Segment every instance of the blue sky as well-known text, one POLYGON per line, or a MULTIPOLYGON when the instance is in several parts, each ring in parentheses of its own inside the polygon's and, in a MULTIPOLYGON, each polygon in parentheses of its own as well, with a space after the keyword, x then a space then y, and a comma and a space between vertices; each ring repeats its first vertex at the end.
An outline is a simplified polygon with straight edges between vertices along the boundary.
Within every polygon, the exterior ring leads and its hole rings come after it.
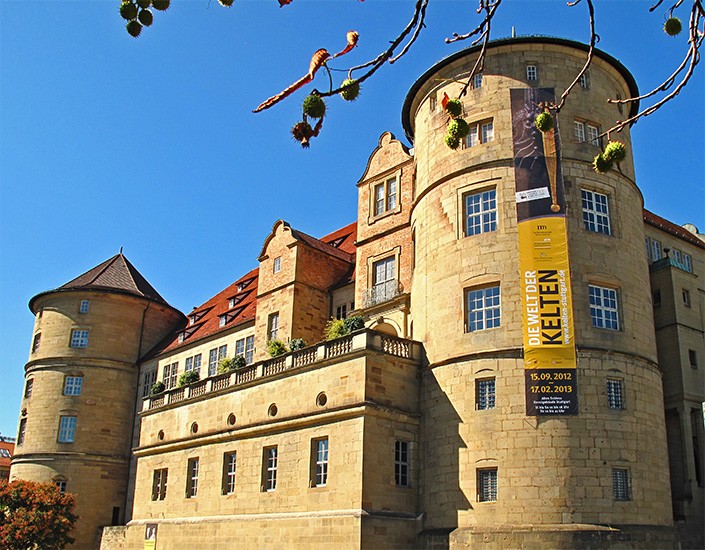
MULTIPOLYGON (((426 29, 408 55, 364 84, 360 98, 351 104, 332 97, 322 132, 305 151, 290 138, 289 129, 299 119, 304 89, 270 110, 254 115, 250 110, 306 73, 312 53, 322 47, 334 52, 343 48, 348 29, 360 32, 359 47, 331 65, 343 69, 376 56, 411 18, 413 3, 409 0, 298 0, 280 9, 276 0, 237 0, 229 10, 213 0, 175 0, 137 40, 127 35, 118 13, 119 0, 0 0, 0 373, 0 434, 14 436, 34 320, 26 305, 33 295, 59 286, 123 249, 126 256, 170 303, 186 313, 257 265, 256 258, 274 222, 281 218, 311 235, 322 236, 356 219, 357 182, 380 135, 388 130, 404 141, 400 113, 405 94, 417 77, 436 61, 470 44, 444 44, 444 37, 474 29, 476 0, 430 0, 426 29)), ((637 178, 648 208, 678 224, 693 223, 705 231, 704 79, 702 63, 688 88, 662 110, 639 122, 632 130, 637 178)), ((687 38, 670 38, 662 32, 664 12, 648 13, 650 2, 641 0, 595 0, 600 47, 621 61, 634 75, 643 93, 663 81, 684 58, 687 38)), ((544 34, 588 41, 587 5, 568 8, 562 0, 505 0, 494 23, 494 38, 518 34, 544 34)), ((327 78, 321 72, 313 84, 325 89, 327 78)), ((687 9, 680 8, 681 19, 688 20, 687 9)))

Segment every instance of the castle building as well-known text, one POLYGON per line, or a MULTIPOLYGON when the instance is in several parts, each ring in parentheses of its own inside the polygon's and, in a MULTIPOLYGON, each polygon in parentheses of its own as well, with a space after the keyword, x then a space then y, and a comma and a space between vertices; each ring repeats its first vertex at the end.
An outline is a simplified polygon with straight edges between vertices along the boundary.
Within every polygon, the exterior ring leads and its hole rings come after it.
POLYGON ((76 548, 166 549, 274 546, 302 548, 333 544, 346 548, 610 548, 703 547, 703 423, 705 334, 705 238, 691 225, 680 227, 646 210, 635 180, 628 129, 618 136, 631 154, 615 170, 597 175, 591 161, 604 145, 599 135, 626 108, 606 103, 603 98, 639 95, 633 77, 616 59, 598 50, 590 69, 558 115, 554 129, 543 134, 534 127, 535 116, 567 88, 584 63, 588 46, 561 38, 527 37, 491 42, 482 71, 461 94, 480 48, 469 48, 438 62, 416 81, 403 104, 402 121, 413 150, 384 132, 359 181, 357 221, 319 239, 277 220, 258 255, 258 266, 186 316, 171 308, 121 254, 58 289, 38 295, 29 304, 37 317, 11 477, 53 481, 78 494, 80 516, 76 548), (449 118, 443 107, 446 97, 459 97, 469 132, 455 151, 443 142, 449 118), (325 340, 328 320, 361 317, 365 327, 325 340), (267 350, 279 340, 293 349, 272 358, 267 350), (237 369, 224 368, 237 357, 237 369))

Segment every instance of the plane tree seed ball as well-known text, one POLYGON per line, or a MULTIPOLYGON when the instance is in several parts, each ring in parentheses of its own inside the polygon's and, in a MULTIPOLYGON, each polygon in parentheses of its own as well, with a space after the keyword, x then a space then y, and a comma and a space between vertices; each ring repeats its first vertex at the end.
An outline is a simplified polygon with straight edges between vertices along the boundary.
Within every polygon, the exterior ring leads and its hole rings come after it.
POLYGON ((314 95, 310 95, 306 97, 303 103, 303 113, 312 118, 320 118, 324 116, 326 110, 326 106, 324 100, 320 96, 314 95))
POLYGON ((142 29, 142 25, 136 20, 132 20, 127 23, 126 27, 127 31, 131 36, 136 37, 140 35, 142 29))
POLYGON ((678 18, 672 17, 665 22, 664 27, 664 31, 670 36, 677 36, 681 32, 682 28, 681 22, 678 18))
POLYGON ((120 14, 123 19, 128 20, 133 20, 137 17, 138 11, 137 6, 133 3, 129 1, 126 1, 121 4, 120 9, 120 14))
POLYGON ((469 126, 465 120, 461 118, 457 118, 453 120, 448 124, 447 131, 449 135, 459 138, 463 138, 467 136, 469 132, 469 126))
POLYGON ((342 84, 342 90, 340 94, 343 99, 347 101, 351 101, 355 100, 358 96, 360 91, 360 87, 359 83, 355 80, 351 79, 346 79, 342 84))
POLYGON ((604 154, 601 153, 594 158, 593 165, 594 170, 598 173, 604 174, 610 171, 612 167, 612 161, 605 158, 604 154))
POLYGON ((151 0, 137 0, 137 4, 140 8, 145 9, 149 8, 151 4, 151 0))
POLYGON ((447 102, 445 109, 446 113, 454 118, 458 116, 462 113, 462 104, 460 100, 456 99, 452 99, 447 102))
POLYGON ((613 162, 622 162, 626 157, 626 148, 624 144, 620 142, 614 142, 610 141, 605 149, 603 154, 606 160, 613 162))
POLYGON ((448 133, 448 134, 445 135, 444 140, 446 144, 449 148, 454 150, 458 148, 460 144, 460 140, 459 138, 448 133))
POLYGON ((227 7, 229 7, 233 5, 234 0, 219 0, 219 3, 224 6, 227 7))
POLYGON ((292 128, 291 132, 293 137, 296 141, 300 142, 311 137, 313 133, 312 127, 306 122, 299 122, 292 128))
POLYGON ((553 117, 547 112, 543 112, 536 117, 535 121, 535 125, 539 131, 543 133, 548 132, 553 129, 554 125, 553 117))
POLYGON ((160 11, 164 11, 168 9, 170 5, 170 0, 153 0, 152 5, 155 9, 160 11))

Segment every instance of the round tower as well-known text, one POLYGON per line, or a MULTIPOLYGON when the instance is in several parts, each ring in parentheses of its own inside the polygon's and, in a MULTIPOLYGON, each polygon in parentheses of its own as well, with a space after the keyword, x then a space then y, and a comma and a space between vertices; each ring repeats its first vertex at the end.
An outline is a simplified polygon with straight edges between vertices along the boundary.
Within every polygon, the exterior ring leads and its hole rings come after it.
POLYGON ((30 300, 29 307, 36 317, 29 361, 25 366, 26 376, 16 451, 12 461, 11 478, 54 483, 63 491, 77 494, 79 521, 73 535, 76 541, 72 548, 93 549, 99 546, 101 526, 123 523, 138 378, 137 361, 164 337, 184 317, 161 297, 121 253, 57 289, 39 294, 30 300))
POLYGON ((633 76, 616 60, 600 50, 558 114, 554 131, 542 135, 533 123, 545 103, 557 102, 584 65, 589 47, 569 40, 531 37, 490 42, 481 74, 469 78, 480 48, 469 48, 437 63, 412 86, 401 114, 407 135, 414 144, 416 168, 415 197, 411 216, 415 263, 411 293, 414 339, 424 342, 430 365, 424 375, 423 407, 426 460, 421 490, 427 543, 446 532, 450 546, 489 541, 506 548, 534 541, 552 548, 582 548, 600 541, 629 540, 631 546, 672 547, 673 539, 661 379, 657 361, 644 242, 642 195, 635 183, 629 130, 611 137, 625 143, 629 156, 606 175, 592 169, 593 159, 608 142, 599 134, 638 107, 609 104, 604 99, 638 96, 633 76), (443 101, 459 97, 469 134, 454 151, 444 141, 449 119, 443 101))

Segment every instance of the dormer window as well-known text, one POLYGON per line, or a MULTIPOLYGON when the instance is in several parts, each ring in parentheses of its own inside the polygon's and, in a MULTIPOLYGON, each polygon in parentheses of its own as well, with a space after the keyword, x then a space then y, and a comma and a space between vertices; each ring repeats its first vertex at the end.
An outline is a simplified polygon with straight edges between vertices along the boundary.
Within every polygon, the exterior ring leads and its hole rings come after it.
POLYGON ((229 308, 233 308, 235 304, 235 300, 234 298, 230 298, 229 301, 229 308))
POLYGON ((224 327, 226 325, 227 321, 227 315, 221 315, 220 318, 219 325, 220 327, 224 327))
POLYGON ((181 343, 183 342, 185 338, 185 334, 184 332, 180 332, 178 336, 178 342, 181 343))
POLYGON ((241 283, 239 283, 237 287, 238 291, 238 292, 242 291, 243 287, 243 284, 241 283))
POLYGON ((196 322, 196 317, 195 315, 191 315, 190 317, 189 315, 189 324, 192 325, 196 322))

